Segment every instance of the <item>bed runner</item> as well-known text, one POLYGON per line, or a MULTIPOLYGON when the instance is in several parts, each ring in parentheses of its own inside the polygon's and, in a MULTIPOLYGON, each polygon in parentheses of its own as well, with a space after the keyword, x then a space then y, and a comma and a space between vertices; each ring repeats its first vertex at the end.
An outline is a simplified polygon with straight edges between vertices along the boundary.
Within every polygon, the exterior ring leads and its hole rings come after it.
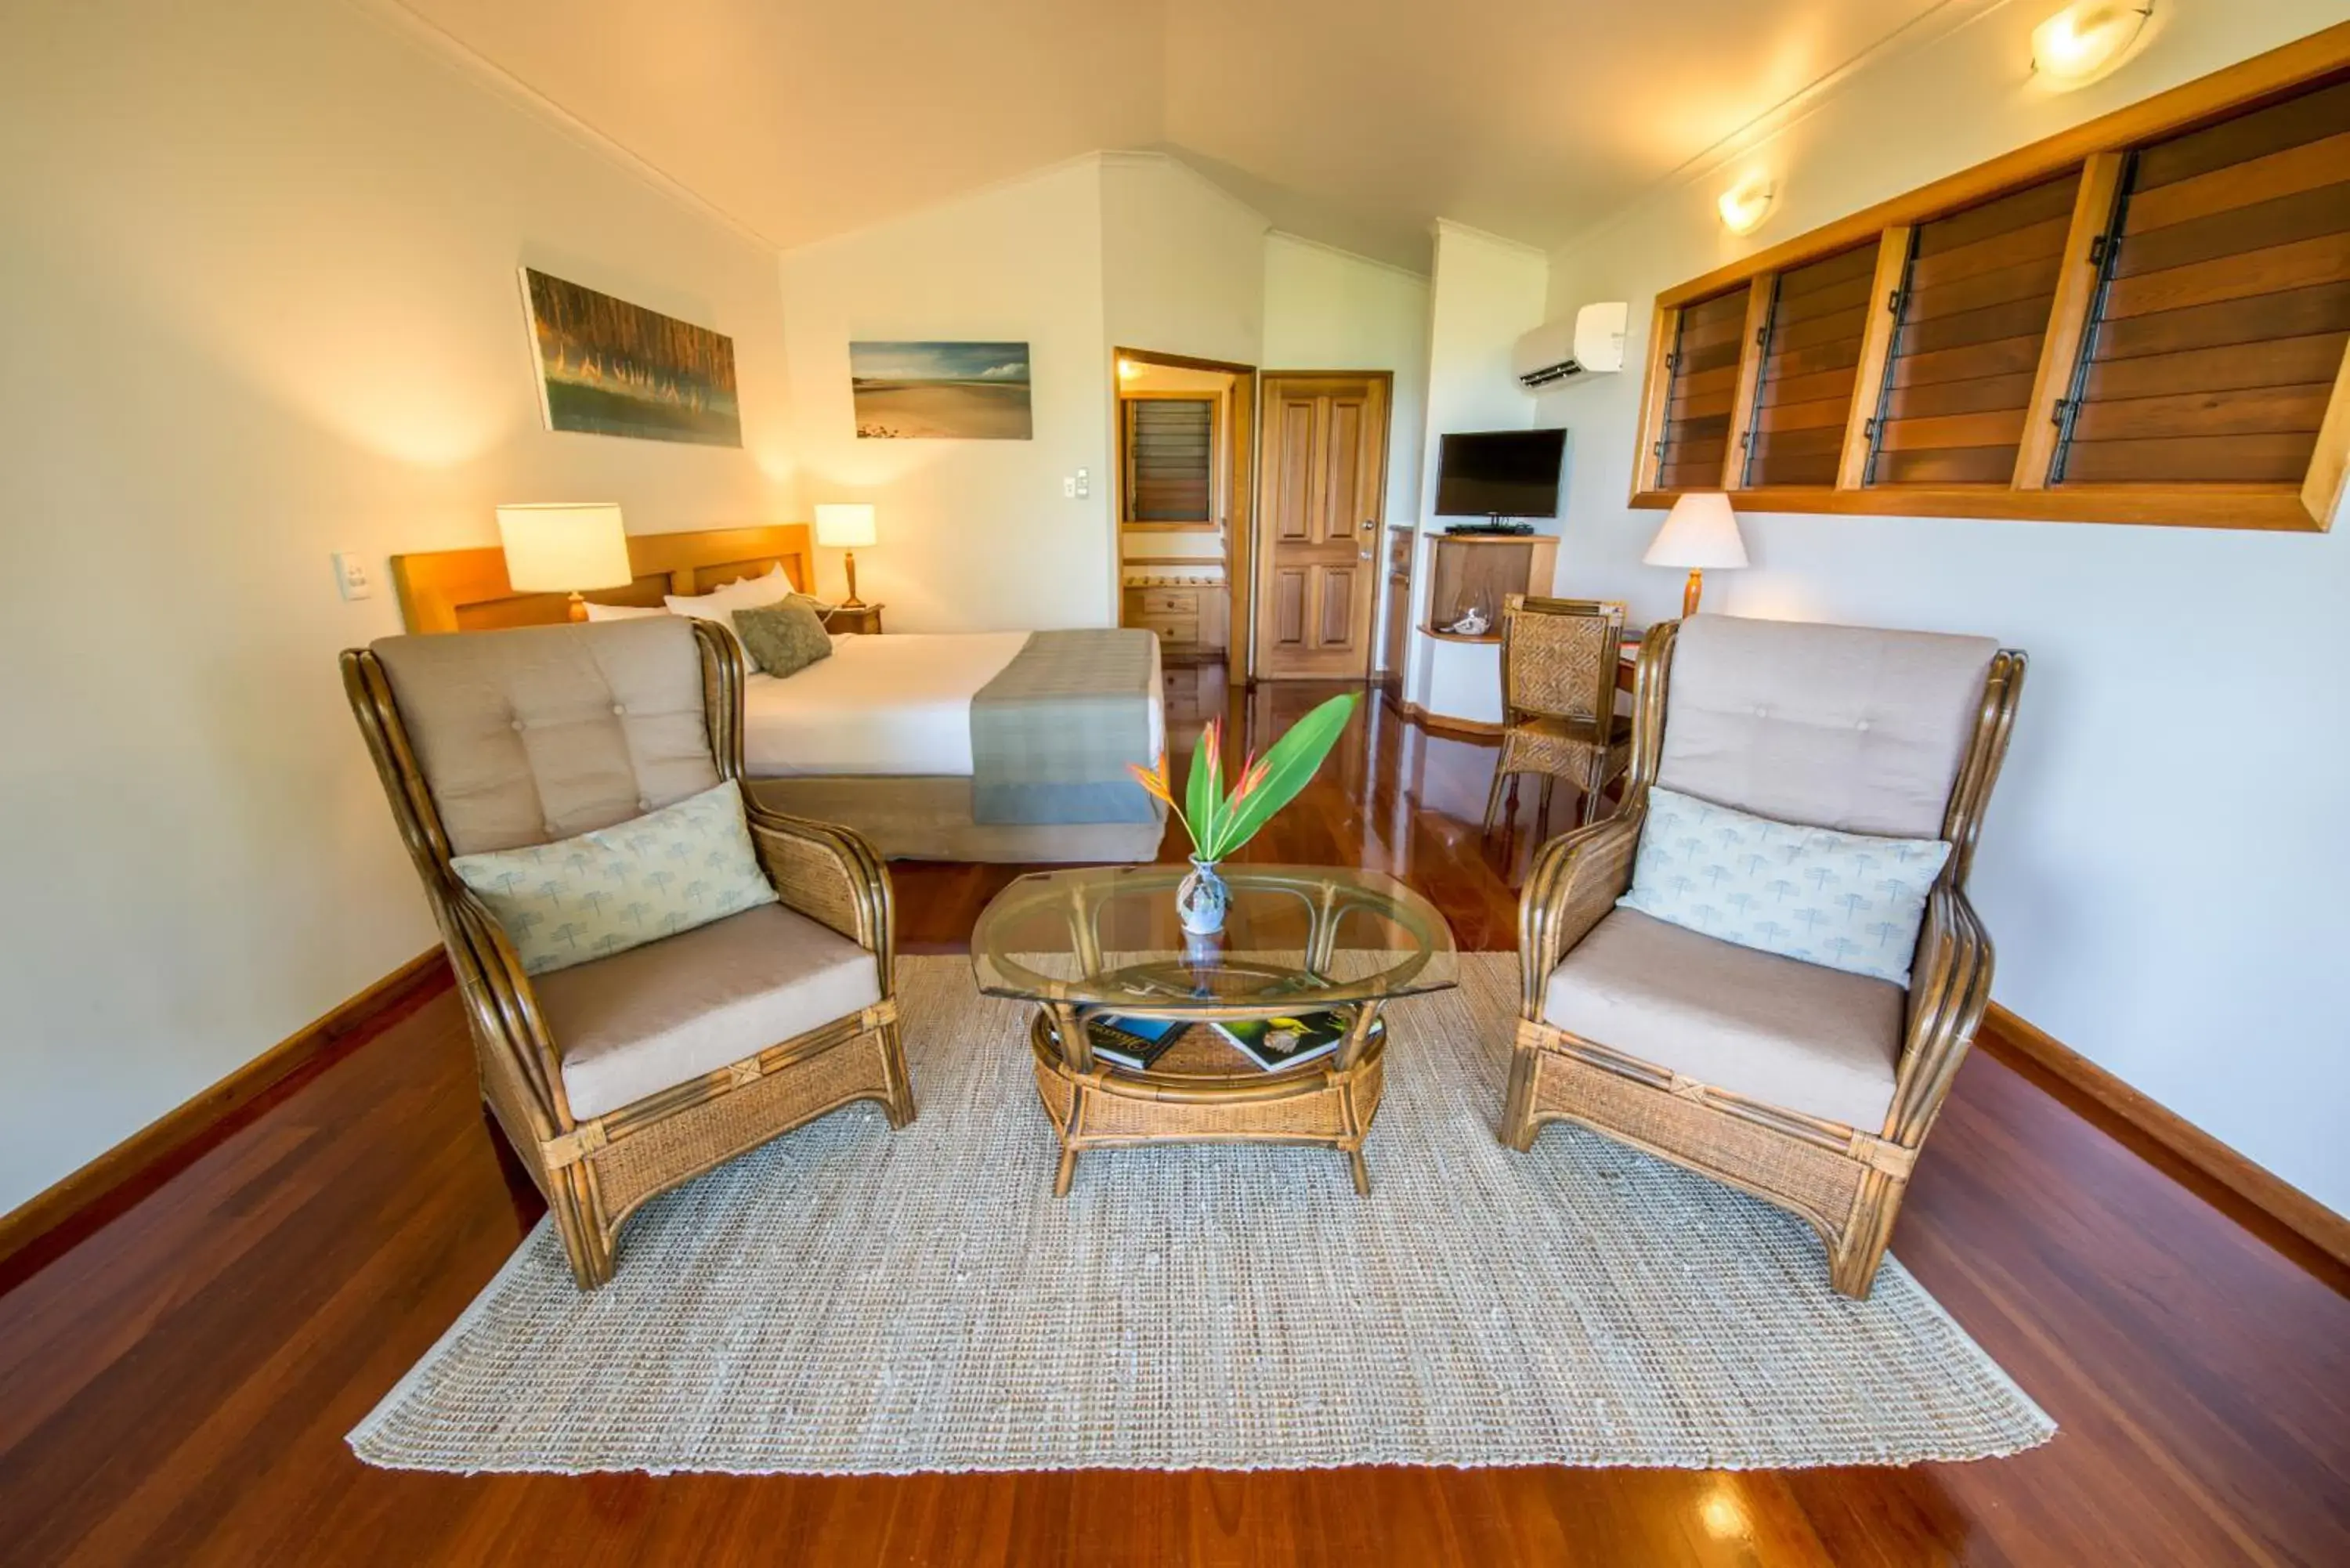
POLYGON ((1128 762, 1149 767, 1149 714, 1155 633, 1139 628, 1044 630, 1034 633, 1010 664, 975 695, 969 710, 973 759, 972 816, 980 824, 1138 823, 1155 819, 1159 807, 1125 771, 1128 762))

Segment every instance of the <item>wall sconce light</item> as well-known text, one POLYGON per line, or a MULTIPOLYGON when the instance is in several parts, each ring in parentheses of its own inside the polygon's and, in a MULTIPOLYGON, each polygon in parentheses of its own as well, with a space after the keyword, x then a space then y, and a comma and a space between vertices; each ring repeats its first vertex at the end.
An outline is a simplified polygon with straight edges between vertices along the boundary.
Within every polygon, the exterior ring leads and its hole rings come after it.
POLYGON ((2079 0, 2039 24, 2032 32, 2033 70, 2062 88, 2078 86, 2093 79, 2113 66, 2139 36, 2153 9, 2152 0, 2079 0))
POLYGON ((1717 206, 1722 223, 1734 234, 1744 235, 1759 226, 1770 210, 1775 194, 1775 186, 1767 174, 1748 175, 1719 197, 1717 206))

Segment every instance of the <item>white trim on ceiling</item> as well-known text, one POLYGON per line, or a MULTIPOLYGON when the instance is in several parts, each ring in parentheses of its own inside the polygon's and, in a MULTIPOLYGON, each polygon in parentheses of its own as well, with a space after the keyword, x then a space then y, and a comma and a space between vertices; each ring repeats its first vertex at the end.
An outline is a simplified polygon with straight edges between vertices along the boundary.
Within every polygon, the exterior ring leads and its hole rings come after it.
POLYGON ((1275 226, 1266 230, 1266 238, 1278 238, 1288 243, 1326 252, 1358 264, 1391 272, 1423 285, 1430 283, 1430 274, 1275 226))
POLYGON ((1137 167, 1156 164, 1173 168, 1195 184, 1255 222, 1263 231, 1272 232, 1272 221, 1263 213, 1177 153, 1155 150, 1103 150, 1097 155, 1105 166, 1117 165, 1137 167))
POLYGON ((865 236, 894 225, 940 213, 1013 189, 1040 182, 1091 165, 1097 166, 1104 154, 1097 151, 1088 151, 1045 164, 993 179, 847 229, 782 248, 780 254, 789 256, 816 250, 831 244, 865 236))
POLYGON ((737 215, 722 207, 481 54, 446 30, 398 0, 345 0, 356 9, 385 25, 526 112, 534 114, 582 146, 705 218, 773 253, 781 250, 776 242, 737 215))
POLYGON ((1482 243, 1521 253, 1548 262, 1551 254, 1541 246, 1503 235, 1453 219, 1439 217, 1429 225, 1431 233, 1440 235, 1449 233, 1474 238, 1482 243))

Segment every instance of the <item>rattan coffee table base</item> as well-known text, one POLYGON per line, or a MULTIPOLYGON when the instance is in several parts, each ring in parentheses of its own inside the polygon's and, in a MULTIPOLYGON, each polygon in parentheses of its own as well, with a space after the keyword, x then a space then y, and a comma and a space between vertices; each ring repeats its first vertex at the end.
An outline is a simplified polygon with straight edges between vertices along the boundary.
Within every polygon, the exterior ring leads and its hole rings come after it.
POLYGON ((1067 1195, 1079 1154, 1089 1149, 1182 1142, 1286 1143, 1330 1147, 1347 1155, 1357 1193, 1367 1197, 1371 1182, 1362 1148, 1383 1090, 1385 1030, 1374 1033, 1351 1067, 1340 1068, 1333 1058, 1285 1072, 1252 1077, 1126 1072, 1098 1064, 1080 1074, 1062 1059, 1052 1012, 1041 1009, 1030 1030, 1039 1100, 1060 1137, 1062 1153, 1055 1182, 1055 1196, 1067 1195))

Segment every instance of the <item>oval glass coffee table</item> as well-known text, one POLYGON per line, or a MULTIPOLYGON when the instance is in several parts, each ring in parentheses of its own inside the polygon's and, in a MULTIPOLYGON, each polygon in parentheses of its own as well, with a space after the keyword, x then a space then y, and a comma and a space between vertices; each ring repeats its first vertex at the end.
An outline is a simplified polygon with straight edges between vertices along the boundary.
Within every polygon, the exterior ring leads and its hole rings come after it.
POLYGON ((1188 867, 1163 865, 1075 868, 1025 876, 1012 883, 984 909, 972 933, 973 966, 983 992, 1037 1002, 1031 1037, 1038 1094, 1063 1145, 1055 1195, 1066 1195, 1083 1150, 1189 1140, 1326 1145, 1347 1155, 1357 1191, 1367 1195, 1369 1179, 1362 1146, 1381 1099, 1386 1035, 1379 1011, 1389 999, 1445 989, 1457 983, 1457 961, 1448 924, 1425 898, 1387 874, 1367 869, 1243 864, 1221 869, 1232 893, 1223 933, 1211 939, 1187 938, 1175 917, 1175 891, 1188 867), (1318 1022, 1341 1033, 1336 1049, 1269 1071, 1213 1026, 1261 1022, 1274 1033, 1259 1042, 1270 1057, 1318 1022), (1091 1025, 1119 1020, 1178 1023, 1146 1067, 1112 1063, 1097 1052, 1091 1025))

